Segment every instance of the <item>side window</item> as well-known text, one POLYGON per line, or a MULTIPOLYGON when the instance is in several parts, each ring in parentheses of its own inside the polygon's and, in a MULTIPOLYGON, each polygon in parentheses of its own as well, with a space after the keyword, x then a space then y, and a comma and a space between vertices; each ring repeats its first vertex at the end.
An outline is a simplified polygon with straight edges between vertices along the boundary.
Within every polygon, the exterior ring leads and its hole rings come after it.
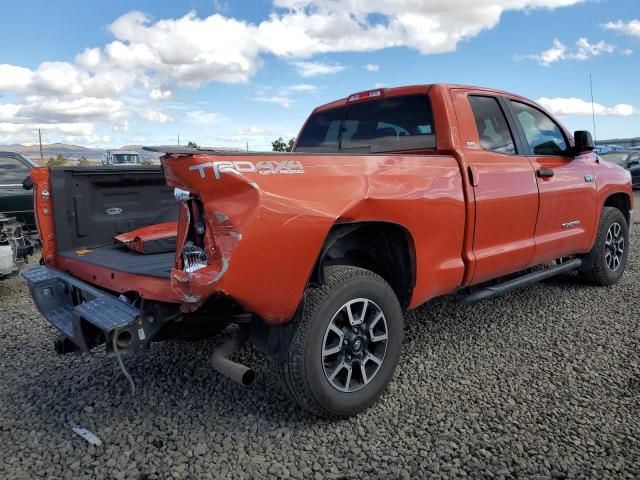
POLYGON ((20 161, 13 157, 0 155, 0 185, 15 184, 19 184, 29 175, 30 169, 20 161))
POLYGON ((469 96, 469 99, 476 123, 481 145, 486 150, 507 154, 515 154, 516 151, 512 135, 504 114, 496 98, 483 96, 469 96))
POLYGON ((524 132, 531 151, 535 155, 559 155, 567 150, 567 143, 562 129, 549 117, 538 109, 522 103, 512 100, 511 103, 516 114, 518 120, 524 132))

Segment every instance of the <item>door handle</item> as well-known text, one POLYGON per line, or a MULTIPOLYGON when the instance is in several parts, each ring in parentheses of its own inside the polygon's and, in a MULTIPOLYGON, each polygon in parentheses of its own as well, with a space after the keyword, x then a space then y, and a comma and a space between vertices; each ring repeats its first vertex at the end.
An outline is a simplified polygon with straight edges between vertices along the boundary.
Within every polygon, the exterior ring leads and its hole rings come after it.
POLYGON ((554 176, 554 171, 551 169, 538 169, 536 173, 539 178, 549 178, 554 176))

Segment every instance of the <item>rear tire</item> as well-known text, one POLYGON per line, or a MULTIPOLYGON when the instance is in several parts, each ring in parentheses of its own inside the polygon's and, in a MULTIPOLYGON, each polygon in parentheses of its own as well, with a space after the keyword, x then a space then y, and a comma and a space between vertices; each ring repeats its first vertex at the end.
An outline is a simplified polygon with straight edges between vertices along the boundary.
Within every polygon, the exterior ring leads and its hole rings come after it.
POLYGON ((286 391, 292 399, 302 407, 315 415, 326 417, 344 417, 356 414, 366 409, 378 399, 391 380, 400 356, 403 336, 403 318, 399 302, 393 290, 382 278, 370 271, 350 266, 332 266, 325 269, 325 281, 322 286, 307 290, 302 315, 284 361, 280 366, 280 375, 286 391))
POLYGON ((625 217, 619 209, 612 207, 604 207, 602 213, 595 244, 591 252, 587 255, 587 259, 592 261, 591 267, 587 270, 581 272, 581 276, 590 283, 601 286, 607 286, 615 284, 623 275, 627 261, 629 246, 629 230, 625 217))

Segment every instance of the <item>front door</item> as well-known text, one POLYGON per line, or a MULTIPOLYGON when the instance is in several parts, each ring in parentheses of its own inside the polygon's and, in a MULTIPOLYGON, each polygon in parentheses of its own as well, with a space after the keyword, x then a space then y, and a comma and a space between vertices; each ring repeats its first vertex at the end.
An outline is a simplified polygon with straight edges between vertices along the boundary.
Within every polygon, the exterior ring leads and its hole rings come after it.
POLYGON ((527 268, 535 251, 534 234, 538 209, 538 189, 532 165, 510 128, 501 102, 495 97, 482 92, 464 89, 454 89, 452 93, 464 156, 468 166, 475 199, 475 226, 473 240, 473 252, 475 259, 475 272, 470 282, 475 284, 527 268))
POLYGON ((586 252, 590 249, 593 233, 596 229, 597 213, 597 197, 593 167, 596 158, 595 154, 589 153, 575 157, 567 155, 569 145, 566 133, 551 117, 533 105, 514 99, 508 101, 517 125, 528 150, 529 157, 535 171, 540 197, 539 213, 535 234, 536 249, 530 265, 535 265, 573 254, 586 252))

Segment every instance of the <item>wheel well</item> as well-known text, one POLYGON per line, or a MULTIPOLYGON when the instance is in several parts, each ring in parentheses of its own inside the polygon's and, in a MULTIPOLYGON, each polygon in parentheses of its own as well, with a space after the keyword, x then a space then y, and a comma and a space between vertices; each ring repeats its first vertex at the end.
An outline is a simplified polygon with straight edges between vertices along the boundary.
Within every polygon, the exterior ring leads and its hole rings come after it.
POLYGON ((630 200, 628 196, 624 193, 617 193, 608 197, 605 202, 603 206, 614 207, 620 210, 623 214, 629 226, 630 220, 630 200))
POLYGON ((403 227, 397 224, 385 222, 359 222, 334 225, 327 237, 313 271, 311 281, 321 285, 324 281, 324 268, 331 265, 348 265, 363 268, 374 272, 387 281, 396 294, 403 308, 408 306, 415 283, 414 246, 410 233, 403 227))

